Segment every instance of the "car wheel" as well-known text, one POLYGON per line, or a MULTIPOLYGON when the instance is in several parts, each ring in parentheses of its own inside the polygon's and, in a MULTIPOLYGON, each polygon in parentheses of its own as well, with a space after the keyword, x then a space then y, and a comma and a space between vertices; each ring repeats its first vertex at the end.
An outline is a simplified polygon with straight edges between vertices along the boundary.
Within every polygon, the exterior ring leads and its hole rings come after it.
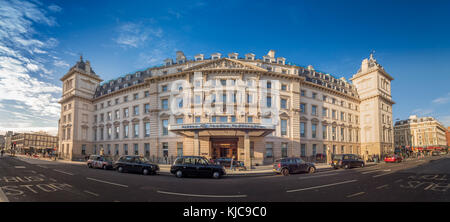
POLYGON ((220 177, 220 173, 216 171, 216 172, 213 173, 212 177, 215 179, 219 179, 220 177))
POLYGON ((183 177, 183 174, 181 170, 178 170, 176 173, 176 177, 180 178, 183 177))
POLYGON ((284 169, 283 168, 281 172, 283 176, 288 176, 289 174, 289 170, 285 168, 284 169))
POLYGON ((316 169, 314 167, 310 167, 308 171, 308 173, 313 174, 311 173, 315 173, 316 169))
POLYGON ((123 172, 123 168, 121 167, 119 167, 117 168, 118 172, 122 173, 123 172))
POLYGON ((88 168, 92 168, 92 165, 91 164, 87 164, 88 168))
POLYGON ((143 169, 142 173, 145 175, 148 175, 149 174, 149 170, 147 169, 143 169))

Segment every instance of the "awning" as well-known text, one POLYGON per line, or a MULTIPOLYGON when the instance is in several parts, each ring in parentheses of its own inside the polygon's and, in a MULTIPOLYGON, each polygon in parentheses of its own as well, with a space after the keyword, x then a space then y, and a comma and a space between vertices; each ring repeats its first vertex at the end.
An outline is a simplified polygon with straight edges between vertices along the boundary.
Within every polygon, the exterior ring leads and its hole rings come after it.
POLYGON ((251 137, 263 137, 275 131, 275 125, 269 124, 247 123, 196 123, 192 124, 183 124, 169 125, 168 130, 179 135, 190 137, 194 137, 194 136, 197 131, 199 136, 232 136, 236 137, 245 136, 246 131, 251 137))

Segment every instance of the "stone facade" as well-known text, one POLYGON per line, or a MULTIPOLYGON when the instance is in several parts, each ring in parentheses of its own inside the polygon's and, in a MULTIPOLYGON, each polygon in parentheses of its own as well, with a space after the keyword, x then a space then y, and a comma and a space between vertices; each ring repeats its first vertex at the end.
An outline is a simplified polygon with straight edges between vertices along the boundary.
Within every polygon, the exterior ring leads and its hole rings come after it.
POLYGON ((61 117, 59 125, 60 154, 68 159, 82 159, 86 154, 101 153, 116 156, 127 154, 143 155, 156 162, 170 162, 178 155, 201 155, 211 159, 222 156, 233 157, 247 164, 268 164, 279 158, 287 156, 301 156, 308 159, 319 154, 355 153, 363 156, 388 153, 393 149, 392 105, 390 83, 393 79, 376 61, 372 56, 362 62, 361 68, 352 78, 352 83, 342 78, 338 79, 329 74, 316 71, 311 65, 306 68, 286 63, 286 59, 281 57, 275 58, 275 53, 272 49, 263 59, 256 59, 254 54, 246 54, 244 58, 239 58, 237 53, 231 53, 223 59, 220 53, 212 54, 210 59, 205 59, 203 54, 195 56, 195 60, 187 60, 182 52, 177 52, 176 62, 168 58, 163 66, 151 68, 105 82, 92 70, 89 63, 81 59, 61 80, 64 86, 61 102, 61 117))
POLYGON ((445 127, 442 124, 432 117, 417 117, 416 115, 412 115, 406 120, 397 121, 394 128, 395 130, 395 147, 404 147, 406 146, 411 147, 443 147, 447 146, 446 131, 445 127))

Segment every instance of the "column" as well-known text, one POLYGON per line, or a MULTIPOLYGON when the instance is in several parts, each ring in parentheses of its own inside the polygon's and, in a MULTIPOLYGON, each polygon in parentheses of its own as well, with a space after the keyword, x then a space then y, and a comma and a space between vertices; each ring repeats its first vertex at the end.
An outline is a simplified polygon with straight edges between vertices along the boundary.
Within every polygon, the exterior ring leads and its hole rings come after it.
POLYGON ((248 131, 245 131, 244 142, 244 164, 246 168, 250 170, 251 168, 251 161, 250 144, 250 140, 249 136, 248 131))
POLYGON ((194 151, 194 155, 200 156, 200 147, 199 136, 199 132, 200 131, 196 130, 194 132, 194 149, 193 147, 194 151))

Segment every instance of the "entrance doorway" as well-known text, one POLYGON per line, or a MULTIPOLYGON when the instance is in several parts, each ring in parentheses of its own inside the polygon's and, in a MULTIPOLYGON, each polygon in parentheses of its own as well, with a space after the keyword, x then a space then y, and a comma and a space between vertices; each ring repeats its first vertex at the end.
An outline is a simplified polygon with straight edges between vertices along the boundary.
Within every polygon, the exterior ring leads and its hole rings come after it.
POLYGON ((211 155, 213 159, 222 158, 232 158, 234 155, 234 160, 238 160, 238 153, 237 151, 238 139, 211 139, 211 148, 212 150, 211 155))

